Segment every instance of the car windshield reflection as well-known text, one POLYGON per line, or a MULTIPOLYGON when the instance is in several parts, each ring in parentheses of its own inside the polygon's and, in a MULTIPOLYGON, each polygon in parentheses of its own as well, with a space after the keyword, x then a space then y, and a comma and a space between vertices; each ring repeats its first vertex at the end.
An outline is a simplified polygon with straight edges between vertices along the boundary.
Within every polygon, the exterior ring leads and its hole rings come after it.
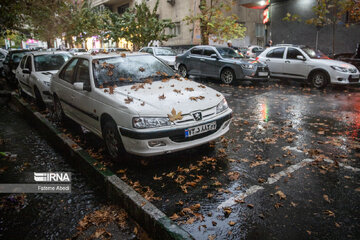
POLYGON ((310 58, 315 59, 329 59, 329 57, 327 56, 319 50, 315 50, 309 47, 303 47, 301 48, 310 58))
POLYGON ((50 71, 59 70, 64 63, 72 56, 68 54, 46 54, 44 55, 39 55, 34 57, 35 69, 35 71, 50 71))
POLYGON ((224 58, 236 59, 243 58, 243 56, 242 56, 235 51, 234 49, 225 47, 218 47, 216 48, 220 55, 224 58))
POLYGON ((111 86, 123 86, 138 83, 143 83, 147 81, 156 81, 160 80, 174 76, 173 70, 152 56, 146 56, 142 55, 140 56, 114 57, 102 59, 93 59, 95 85, 99 88, 111 86))

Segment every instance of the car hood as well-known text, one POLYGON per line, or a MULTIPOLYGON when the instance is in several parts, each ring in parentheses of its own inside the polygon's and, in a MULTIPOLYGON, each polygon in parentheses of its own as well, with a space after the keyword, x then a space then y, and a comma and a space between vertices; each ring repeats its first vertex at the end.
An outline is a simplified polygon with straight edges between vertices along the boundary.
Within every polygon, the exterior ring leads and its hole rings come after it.
POLYGON ((139 116, 161 116, 166 117, 174 108, 177 113, 187 114, 192 112, 216 107, 224 97, 222 94, 213 89, 196 82, 180 78, 178 79, 172 79, 165 82, 161 81, 157 81, 150 84, 149 83, 143 84, 143 88, 138 88, 141 84, 137 84, 120 87, 116 87, 113 92, 113 94, 109 94, 109 91, 105 92, 105 89, 100 89, 102 93, 106 98, 110 98, 119 103, 118 107, 122 108, 126 107, 131 110, 137 112, 139 116), (130 103, 126 104, 124 100, 129 98, 133 99, 130 103))
POLYGON ((168 63, 174 64, 175 62, 175 60, 176 56, 155 56, 158 58, 168 63))
POLYGON ((357 68, 353 65, 342 61, 330 59, 310 59, 314 62, 323 64, 329 66, 338 66, 346 68, 357 68))

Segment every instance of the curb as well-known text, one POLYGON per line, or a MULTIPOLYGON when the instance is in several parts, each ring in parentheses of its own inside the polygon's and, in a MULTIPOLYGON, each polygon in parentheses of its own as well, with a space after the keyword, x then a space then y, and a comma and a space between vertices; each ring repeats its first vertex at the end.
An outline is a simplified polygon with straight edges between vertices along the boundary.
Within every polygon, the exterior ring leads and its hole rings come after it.
POLYGON ((10 104, 21 112, 25 116, 27 121, 31 121, 31 125, 35 127, 39 132, 43 134, 46 138, 56 149, 61 150, 62 154, 67 154, 72 165, 95 184, 104 190, 108 198, 115 203, 118 204, 128 212, 130 216, 144 228, 153 239, 169 240, 171 239, 180 240, 195 239, 190 234, 170 220, 167 216, 123 181, 111 171, 107 169, 95 159, 91 157, 88 153, 74 142, 68 137, 57 129, 45 118, 38 112, 32 110, 29 104, 22 99, 19 99, 15 93, 11 93, 11 97, 10 104))

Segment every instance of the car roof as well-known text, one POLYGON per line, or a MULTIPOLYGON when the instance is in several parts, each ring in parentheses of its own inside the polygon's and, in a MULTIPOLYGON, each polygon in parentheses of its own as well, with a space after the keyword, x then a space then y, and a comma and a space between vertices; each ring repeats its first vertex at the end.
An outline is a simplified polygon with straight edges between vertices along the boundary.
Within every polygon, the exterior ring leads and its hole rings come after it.
POLYGON ((29 49, 17 49, 15 50, 10 50, 9 53, 26 52, 31 52, 31 50, 29 49))
POLYGON ((119 52, 102 53, 94 54, 87 54, 79 55, 73 58, 79 58, 96 59, 100 59, 112 57, 120 57, 122 53, 126 54, 126 56, 147 56, 151 54, 140 52, 133 52, 125 51, 121 51, 119 52))
POLYGON ((69 53, 65 51, 50 51, 52 52, 48 51, 34 51, 29 53, 26 55, 30 55, 30 54, 35 56, 42 55, 58 54, 68 54, 69 56, 69 53))

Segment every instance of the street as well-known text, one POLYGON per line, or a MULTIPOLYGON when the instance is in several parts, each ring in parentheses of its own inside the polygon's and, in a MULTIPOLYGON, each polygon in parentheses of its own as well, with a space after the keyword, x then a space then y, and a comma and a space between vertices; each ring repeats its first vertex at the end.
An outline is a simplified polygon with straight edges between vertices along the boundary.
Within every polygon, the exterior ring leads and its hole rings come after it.
POLYGON ((90 154, 104 163, 121 178, 197 239, 356 239, 360 237, 359 226, 359 177, 360 165, 358 161, 360 152, 359 138, 360 116, 360 96, 358 87, 345 87, 333 86, 321 91, 305 86, 298 82, 273 80, 266 83, 253 84, 239 81, 233 85, 221 85, 218 80, 200 79, 195 80, 219 91, 225 95, 234 113, 233 121, 229 132, 214 143, 189 150, 150 158, 145 158, 128 155, 123 163, 112 163, 104 150, 103 143, 94 135, 71 122, 63 125, 63 131, 70 136, 80 145, 87 149, 90 154))

